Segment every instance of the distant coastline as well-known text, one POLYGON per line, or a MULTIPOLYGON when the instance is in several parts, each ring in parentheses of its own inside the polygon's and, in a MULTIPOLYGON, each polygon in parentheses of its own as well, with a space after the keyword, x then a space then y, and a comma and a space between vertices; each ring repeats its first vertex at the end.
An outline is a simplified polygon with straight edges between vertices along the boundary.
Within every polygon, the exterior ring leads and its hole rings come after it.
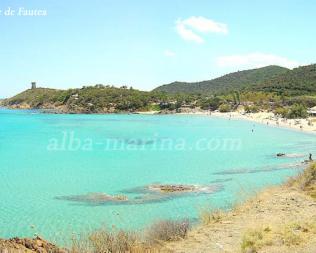
POLYGON ((67 112, 56 109, 39 109, 27 107, 1 107, 0 105, 0 109, 21 110, 38 110, 43 113, 54 114, 96 114, 100 115, 113 114, 125 114, 148 115, 191 115, 202 116, 217 117, 229 120, 244 120, 266 125, 268 126, 285 128, 298 131, 312 134, 316 134, 316 117, 309 117, 305 119, 304 118, 290 119, 282 118, 272 112, 265 111, 253 113, 248 113, 233 111, 235 112, 222 112, 216 111, 214 112, 206 110, 197 109, 193 109, 176 112, 177 111, 146 111, 124 112, 94 113, 67 112))

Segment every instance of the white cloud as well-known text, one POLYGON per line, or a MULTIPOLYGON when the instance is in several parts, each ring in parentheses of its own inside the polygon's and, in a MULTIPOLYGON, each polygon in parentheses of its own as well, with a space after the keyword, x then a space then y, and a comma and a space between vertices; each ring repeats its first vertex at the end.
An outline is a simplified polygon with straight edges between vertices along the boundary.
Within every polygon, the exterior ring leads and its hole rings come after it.
POLYGON ((193 41, 197 43, 202 43, 204 42, 203 38, 196 34, 190 29, 189 29, 180 21, 178 22, 177 23, 176 28, 178 33, 184 40, 193 41))
POLYGON ((176 56, 176 53, 172 51, 167 49, 167 50, 164 51, 164 55, 168 57, 172 57, 176 56))
POLYGON ((204 43, 204 39, 196 32, 205 34, 210 33, 219 33, 226 34, 228 33, 228 29, 226 24, 220 23, 200 16, 198 17, 193 16, 183 20, 180 19, 176 21, 176 29, 178 33, 184 40, 193 41, 197 43, 204 43))
POLYGON ((249 53, 251 54, 238 55, 222 56, 217 58, 217 65, 221 67, 240 67, 253 68, 257 68, 270 65, 276 65, 286 67, 291 69, 298 66, 303 64, 300 63, 296 61, 288 59, 288 58, 275 55, 271 54, 261 53, 249 53))
POLYGON ((192 16, 192 17, 182 21, 184 25, 186 25, 200 32, 205 33, 221 33, 226 34, 228 33, 228 29, 226 24, 221 23, 208 19, 204 17, 199 16, 199 17, 192 16))

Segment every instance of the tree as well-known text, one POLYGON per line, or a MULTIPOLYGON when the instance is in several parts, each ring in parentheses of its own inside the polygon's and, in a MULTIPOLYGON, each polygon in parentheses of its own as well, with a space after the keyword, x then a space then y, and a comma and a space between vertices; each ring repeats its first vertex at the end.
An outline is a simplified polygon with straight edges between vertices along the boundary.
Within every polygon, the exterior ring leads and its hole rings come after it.
POLYGON ((288 114, 289 111, 288 108, 283 107, 279 107, 275 109, 274 112, 275 114, 284 118, 286 118, 288 114))
POLYGON ((230 104, 221 104, 219 107, 219 111, 222 112, 230 112, 231 111, 231 107, 230 104))
POLYGON ((248 113, 255 113, 259 111, 259 110, 258 106, 254 105, 249 105, 251 106, 246 105, 248 106, 245 106, 245 112, 248 113))
POLYGON ((220 105, 221 99, 217 97, 211 97, 213 98, 204 99, 199 103, 200 107, 204 110, 211 110, 213 111, 218 109, 220 105))
POLYGON ((293 104, 295 105, 291 106, 287 115, 287 118, 291 119, 300 118, 306 118, 308 117, 307 108, 301 104, 293 104))

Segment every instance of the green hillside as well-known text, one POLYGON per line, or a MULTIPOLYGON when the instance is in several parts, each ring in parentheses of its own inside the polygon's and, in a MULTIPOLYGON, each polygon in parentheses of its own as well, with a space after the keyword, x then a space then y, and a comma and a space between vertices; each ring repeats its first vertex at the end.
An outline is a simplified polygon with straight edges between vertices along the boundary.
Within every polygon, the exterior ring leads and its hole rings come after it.
POLYGON ((269 80, 267 80, 257 87, 264 92, 274 92, 285 95, 289 96, 298 95, 307 95, 311 93, 316 93, 316 64, 305 66, 296 68, 292 70, 289 70, 282 74, 269 80))
POLYGON ((240 90, 258 85, 288 71, 288 69, 282 67, 276 66, 268 66, 266 67, 242 71, 234 72, 212 80, 199 82, 190 83, 182 82, 176 82, 158 87, 153 91, 163 91, 169 93, 216 93, 221 94, 229 92, 233 90, 240 90))
POLYGON ((143 109, 145 110, 153 104, 163 100, 168 96, 157 92, 147 92, 125 87, 117 88, 111 86, 97 85, 79 89, 59 90, 43 88, 29 89, 13 97, 3 101, 3 105, 11 107, 17 106, 20 107, 21 105, 25 107, 34 108, 62 109, 67 112, 72 112, 101 113, 119 111, 133 111, 143 109))

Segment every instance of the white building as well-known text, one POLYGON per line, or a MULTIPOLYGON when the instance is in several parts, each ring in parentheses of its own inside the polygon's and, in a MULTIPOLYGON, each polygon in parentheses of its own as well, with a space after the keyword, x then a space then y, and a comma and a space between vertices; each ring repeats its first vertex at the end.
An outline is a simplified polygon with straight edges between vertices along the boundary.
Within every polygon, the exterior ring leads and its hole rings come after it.
POLYGON ((316 106, 313 107, 308 110, 308 114, 311 116, 316 117, 316 106))

